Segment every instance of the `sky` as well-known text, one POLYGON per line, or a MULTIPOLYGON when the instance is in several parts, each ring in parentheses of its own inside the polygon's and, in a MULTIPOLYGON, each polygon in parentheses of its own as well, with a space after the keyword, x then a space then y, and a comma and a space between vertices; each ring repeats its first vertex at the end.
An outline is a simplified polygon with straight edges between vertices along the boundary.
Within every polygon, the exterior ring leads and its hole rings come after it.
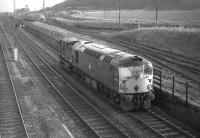
MULTIPOLYGON (((16 5, 16 10, 17 8, 21 8, 25 7, 26 3, 27 4, 31 11, 42 9, 43 5, 43 0, 15 0, 16 5)), ((14 10, 13 6, 14 8, 13 4, 14 6, 13 2, 14 0, 0 0, 0 12, 12 12, 14 11, 13 8, 14 10)), ((45 0, 45 7, 49 7, 59 3, 63 1, 66 1, 64 0, 45 0)))

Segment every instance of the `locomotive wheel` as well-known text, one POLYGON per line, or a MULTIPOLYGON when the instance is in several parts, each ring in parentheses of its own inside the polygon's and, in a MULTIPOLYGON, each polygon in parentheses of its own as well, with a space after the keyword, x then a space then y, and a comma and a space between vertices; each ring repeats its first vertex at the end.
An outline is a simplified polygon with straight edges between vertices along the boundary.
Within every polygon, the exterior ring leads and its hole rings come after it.
POLYGON ((108 88, 107 90, 106 88, 105 93, 107 97, 107 98, 111 99, 110 93, 108 88))
POLYGON ((73 66, 70 66, 69 68, 70 72, 73 72, 73 66))
POLYGON ((98 83, 97 86, 97 90, 101 93, 103 93, 103 89, 102 85, 98 83))
POLYGON ((107 98, 111 98, 110 95, 109 89, 105 88, 104 87, 103 92, 107 98))
POLYGON ((143 109, 147 109, 150 108, 151 104, 151 103, 150 99, 146 99, 148 100, 145 100, 142 106, 143 109))
POLYGON ((113 99, 113 100, 116 104, 120 105, 120 100, 119 96, 115 96, 113 99))
POLYGON ((82 71, 81 73, 81 78, 84 82, 86 80, 86 76, 82 71))

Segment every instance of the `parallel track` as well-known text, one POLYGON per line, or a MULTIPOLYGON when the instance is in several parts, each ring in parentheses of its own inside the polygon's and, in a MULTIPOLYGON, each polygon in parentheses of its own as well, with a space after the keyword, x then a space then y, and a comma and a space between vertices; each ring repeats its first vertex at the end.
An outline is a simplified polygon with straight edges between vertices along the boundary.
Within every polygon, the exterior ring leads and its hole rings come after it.
POLYGON ((23 39, 23 43, 25 43, 30 46, 25 48, 20 44, 21 47, 26 54, 38 70, 47 81, 48 81, 52 88, 54 88, 54 93, 56 92, 60 96, 60 100, 64 100, 65 102, 65 108, 67 112, 72 113, 76 116, 76 121, 78 118, 81 123, 82 121, 82 127, 87 128, 90 133, 94 137, 130 137, 114 124, 106 117, 92 105, 83 97, 67 82, 46 62, 45 61, 38 53, 42 51, 40 51, 35 49, 34 47, 35 47, 33 43, 29 42, 27 39, 23 39))
MULTIPOLYGON (((186 137, 184 138, 191 137, 191 138, 195 137, 188 132, 172 123, 166 119, 164 118, 160 115, 150 110, 144 110, 144 111, 132 113, 127 113, 131 116, 129 117, 134 119, 135 120, 136 120, 149 129, 157 136, 165 138, 172 137, 186 137)), ((30 43, 34 43, 34 42, 24 31, 20 32, 24 34, 23 37, 29 39, 30 39, 30 43)), ((48 47, 47 48, 54 51, 55 52, 57 52, 53 50, 53 49, 47 46, 44 47, 48 47)), ((48 56, 52 56, 47 52, 45 53, 50 55, 48 56)))
MULTIPOLYGON (((137 120, 149 129, 154 133, 156 134, 156 136, 167 138, 165 137, 195 137, 188 132, 184 130, 179 127, 178 127, 172 123, 168 121, 164 118, 154 112, 150 111, 144 111, 140 112, 132 114, 130 112, 130 117, 131 117, 137 120)), ((54 51, 55 53, 57 52, 55 51, 54 51)), ((34 42, 29 42, 32 43, 34 42)))
POLYGON ((7 62, 3 48, 3 43, 0 43, 0 72, 1 76, 0 85, 0 137, 19 138, 28 138, 28 134, 25 126, 21 111, 19 103, 13 82, 11 77, 10 72, 8 68, 7 62))
POLYGON ((151 130, 160 137, 165 138, 195 138, 195 136, 191 134, 191 133, 176 125, 169 121, 165 118, 150 109, 149 110, 139 111, 132 114, 129 114, 129 116, 133 118, 138 120, 141 123, 151 130))

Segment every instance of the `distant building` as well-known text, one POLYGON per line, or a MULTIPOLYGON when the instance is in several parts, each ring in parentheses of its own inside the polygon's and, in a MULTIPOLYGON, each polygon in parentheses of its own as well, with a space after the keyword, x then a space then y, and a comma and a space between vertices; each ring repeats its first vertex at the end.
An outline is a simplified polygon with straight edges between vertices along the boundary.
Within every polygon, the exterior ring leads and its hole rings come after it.
POLYGON ((25 5, 25 8, 17 9, 16 10, 16 14, 20 15, 25 14, 29 12, 30 12, 30 10, 28 6, 29 5, 25 5))

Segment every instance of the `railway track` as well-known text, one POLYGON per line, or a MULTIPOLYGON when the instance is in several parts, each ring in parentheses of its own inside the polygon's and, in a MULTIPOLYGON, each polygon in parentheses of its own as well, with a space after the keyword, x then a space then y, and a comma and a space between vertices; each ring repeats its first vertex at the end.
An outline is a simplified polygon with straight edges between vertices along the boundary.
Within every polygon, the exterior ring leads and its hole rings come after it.
MULTIPOLYGON (((165 138, 175 138, 173 137, 189 138, 189 137, 193 138, 195 137, 186 130, 185 130, 178 126, 172 123, 168 120, 157 113, 151 110, 145 110, 141 111, 132 113, 128 113, 131 119, 132 117, 134 121, 135 120, 139 122, 143 125, 153 133, 156 135, 152 135, 152 137, 156 137, 157 136, 165 138)), ((23 37, 23 38, 27 37, 26 38, 30 39, 30 42, 28 43, 34 43, 34 40, 31 40, 30 35, 29 37, 24 31, 20 32, 24 34, 23 37)), ((54 50, 46 46, 44 46, 51 50, 54 50)), ((47 52, 45 51, 47 55, 48 53, 50 57, 51 55, 47 52)), ((41 49, 39 48, 38 51, 43 49, 41 49)), ((36 46, 38 47, 40 46, 36 46)), ((55 50, 54 52, 56 52, 55 50)), ((118 109, 117 107, 116 109, 118 109)))
POLYGON ((134 45, 139 45, 139 47, 146 48, 148 50, 150 50, 154 52, 155 53, 159 54, 160 56, 164 56, 166 59, 166 57, 170 59, 176 60, 176 62, 181 63, 180 65, 187 67, 187 66, 191 66, 195 71, 197 68, 200 73, 199 66, 200 68, 200 61, 192 59, 193 58, 188 58, 178 54, 174 54, 168 51, 163 51, 154 47, 150 46, 146 45, 148 44, 141 43, 137 43, 134 45))
POLYGON ((1 73, 0 82, 0 137, 19 138, 27 138, 29 137, 25 126, 21 111, 14 85, 13 84, 9 69, 8 70, 7 59, 5 58, 5 54, 3 48, 3 43, 0 43, 0 75, 1 73))
POLYGON ((87 132, 88 132, 90 137, 124 137, 129 137, 126 133, 113 123, 99 111, 92 105, 82 96, 67 82, 49 65, 48 64, 39 54, 42 51, 34 48, 34 44, 26 39, 23 39, 23 45, 19 42, 21 47, 28 57, 42 75, 49 83, 54 90, 53 92, 52 90, 53 95, 57 95, 58 99, 62 104, 64 107, 66 112, 70 114, 74 114, 75 120, 79 120, 82 124, 82 128, 87 128, 87 132))
MULTIPOLYGON (((156 136, 163 137, 195 137, 191 135, 191 134, 177 126, 154 112, 150 111, 145 111, 141 112, 138 112, 136 115, 136 113, 129 115, 132 117, 152 131, 156 136)), ((33 43, 34 42, 29 42, 29 44, 33 43)))
POLYGON ((196 137, 189 132, 190 131, 185 130, 179 126, 171 122, 164 117, 155 112, 150 109, 147 110, 139 111, 132 114, 129 114, 129 116, 133 118, 138 120, 141 123, 151 130, 160 137, 165 138, 194 138, 196 137))

